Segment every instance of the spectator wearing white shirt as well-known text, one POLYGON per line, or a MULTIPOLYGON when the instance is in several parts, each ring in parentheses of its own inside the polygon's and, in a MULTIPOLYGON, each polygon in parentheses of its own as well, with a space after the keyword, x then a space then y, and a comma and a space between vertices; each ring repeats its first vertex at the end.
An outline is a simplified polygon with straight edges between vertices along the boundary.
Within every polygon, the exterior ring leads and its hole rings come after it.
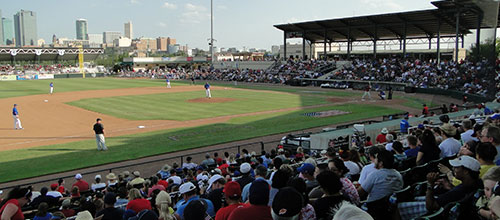
POLYGON ((465 120, 462 122, 462 126, 465 132, 461 133, 461 139, 463 143, 466 143, 471 140, 478 141, 478 139, 471 136, 475 133, 474 132, 472 124, 472 121, 470 120, 465 120))
POLYGON ((371 173, 376 170, 375 166, 375 162, 376 156, 379 152, 381 150, 377 147, 369 147, 367 151, 367 155, 368 155, 371 161, 371 163, 363 167, 361 171, 360 177, 358 181, 359 184, 362 184, 371 173))
POLYGON ((91 187, 92 191, 96 191, 98 189, 104 189, 106 186, 106 184, 101 182, 101 174, 100 176, 99 174, 95 176, 95 183, 92 183, 91 187))
POLYGON ((188 156, 186 159, 186 162, 182 164, 182 168, 184 169, 184 168, 188 169, 192 170, 190 169, 195 169, 198 165, 192 162, 192 157, 188 156))
POLYGON ((440 157, 443 158, 455 156, 460 150, 461 145, 460 142, 453 138, 456 134, 457 130, 454 126, 449 123, 444 123, 440 128, 442 134, 441 134, 444 139, 439 146, 439 147, 441 151, 440 157))

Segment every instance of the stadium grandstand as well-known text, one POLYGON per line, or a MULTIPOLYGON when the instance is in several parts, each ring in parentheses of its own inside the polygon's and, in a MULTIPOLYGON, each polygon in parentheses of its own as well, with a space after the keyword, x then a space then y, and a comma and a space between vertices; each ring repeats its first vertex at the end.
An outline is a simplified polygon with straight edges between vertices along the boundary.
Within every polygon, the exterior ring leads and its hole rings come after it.
MULTIPOLYGON (((268 143, 263 141, 247 144, 236 143, 229 147, 215 147, 178 152, 172 154, 58 174, 44 177, 1 184, 4 195, 0 205, 22 207, 23 218, 41 219, 50 215, 50 219, 299 219, 498 219, 500 215, 500 69, 497 57, 486 57, 473 61, 465 54, 459 54, 464 35, 476 31, 478 46, 481 29, 498 27, 498 1, 489 9, 482 1, 433 1, 437 9, 276 25, 284 34, 284 59, 255 64, 250 61, 235 65, 236 61, 214 63, 211 67, 203 60, 150 58, 145 59, 127 58, 123 68, 114 73, 119 77, 148 77, 156 79, 169 79, 283 84, 287 85, 371 91, 392 93, 392 91, 440 94, 454 100, 463 100, 463 104, 450 104, 429 109, 424 105, 420 116, 409 112, 384 116, 384 121, 347 122, 325 131, 297 137, 292 147, 286 144, 293 135, 268 143), (286 57, 286 40, 297 37, 303 38, 303 54, 302 58, 286 57), (305 54, 306 41, 324 44, 323 59, 308 59, 305 54), (410 57, 406 41, 414 39, 428 39, 429 49, 436 43, 435 50, 413 51, 410 57), (387 56, 376 49, 380 41, 400 41, 401 49, 387 56), (353 52, 352 45, 356 42, 372 42, 373 50, 370 57, 358 56, 367 52, 353 52), (328 52, 326 48, 330 43, 346 43, 346 52, 328 52), (454 38, 455 48, 451 50, 440 48, 441 38, 454 38)), ((0 60, 78 60, 78 49, 13 49, 0 49, 0 60)), ((50 67, 26 66, 24 70, 34 72, 53 71, 50 67)), ((18 75, 11 66, 0 66, 2 73, 18 75)), ((98 56, 102 50, 84 50, 85 56, 98 56)), ((11 212, 12 216, 22 214, 11 212)))

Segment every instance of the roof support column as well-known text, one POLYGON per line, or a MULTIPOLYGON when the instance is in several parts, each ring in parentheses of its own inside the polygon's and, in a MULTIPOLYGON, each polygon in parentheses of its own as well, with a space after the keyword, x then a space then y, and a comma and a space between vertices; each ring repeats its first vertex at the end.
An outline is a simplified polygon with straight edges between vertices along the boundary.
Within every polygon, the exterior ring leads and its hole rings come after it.
POLYGON ((302 60, 306 60, 306 56, 305 45, 306 41, 305 40, 305 31, 303 31, 302 36, 302 60))
POLYGON ((329 52, 331 52, 331 48, 332 42, 329 42, 329 52))
POLYGON ((464 48, 464 34, 462 34, 461 37, 461 48, 464 48))
POLYGON ((429 37, 428 39, 429 43, 428 47, 429 45, 428 49, 431 50, 432 46, 431 44, 432 42, 432 36, 429 36, 429 37))
POLYGON ((327 44, 327 31, 328 30, 324 29, 324 49, 323 53, 324 57, 324 60, 327 60, 327 52, 326 48, 327 44))
POLYGON ((378 36, 377 35, 377 26, 376 23, 374 27, 375 27, 373 42, 373 57, 375 60, 377 53, 377 40, 378 36))
POLYGON ((285 61, 287 60, 286 56, 287 58, 286 47, 287 49, 286 41, 287 37, 287 33, 286 31, 282 32, 284 33, 284 42, 283 53, 284 51, 283 56, 283 60, 285 61))
POLYGON ((474 52, 476 56, 476 62, 480 61, 480 38, 481 26, 481 22, 483 18, 483 13, 479 13, 478 16, 476 31, 476 51, 474 51, 474 52))
POLYGON ((349 27, 348 26, 347 42, 347 59, 350 59, 350 53, 352 48, 350 47, 352 47, 351 42, 351 36, 350 38, 351 28, 349 27))
POLYGON ((438 17, 438 22, 437 39, 437 52, 436 56, 437 58, 437 62, 440 63, 440 33, 441 23, 441 19, 442 18, 438 17))
POLYGON ((455 47, 455 62, 459 63, 458 62, 459 42, 459 35, 460 19, 460 10, 458 10, 456 14, 456 24, 455 47))
POLYGON ((407 22, 405 19, 404 26, 403 41, 403 59, 407 58, 406 57, 406 45, 407 29, 407 22))
POLYGON ((313 49, 312 45, 314 44, 311 40, 309 46, 310 53, 309 53, 312 59, 314 57, 313 54, 313 49))

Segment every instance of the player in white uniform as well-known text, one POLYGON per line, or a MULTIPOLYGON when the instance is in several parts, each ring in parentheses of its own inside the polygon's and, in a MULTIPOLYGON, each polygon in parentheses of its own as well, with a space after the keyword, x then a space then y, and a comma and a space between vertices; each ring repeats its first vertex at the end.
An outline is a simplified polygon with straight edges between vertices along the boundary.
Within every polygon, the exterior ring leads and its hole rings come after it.
POLYGON ((207 81, 205 85, 204 86, 204 87, 206 90, 206 96, 207 98, 211 98, 210 86, 207 81))
POLYGON ((171 88, 170 81, 168 78, 166 80, 167 88, 171 88))
POLYGON ((54 88, 53 83, 52 81, 50 84, 50 93, 52 96, 54 88))

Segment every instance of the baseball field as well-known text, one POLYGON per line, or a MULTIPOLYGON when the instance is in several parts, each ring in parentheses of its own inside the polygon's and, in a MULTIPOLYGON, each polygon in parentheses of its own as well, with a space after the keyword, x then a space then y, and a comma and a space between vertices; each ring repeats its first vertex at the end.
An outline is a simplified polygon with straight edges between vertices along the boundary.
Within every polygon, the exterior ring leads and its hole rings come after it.
POLYGON ((85 79, 53 79, 55 92, 52 96, 48 94, 50 81, 42 80, 1 82, 0 103, 2 109, 0 132, 0 182, 3 182, 120 161, 245 139, 333 124, 371 118, 420 108, 421 99, 413 98, 405 98, 398 96, 392 101, 360 101, 361 92, 355 91, 294 87, 270 85, 237 85, 218 83, 212 84, 212 99, 206 99, 203 85, 191 85, 187 82, 173 80, 171 89, 166 88, 164 80, 103 78, 89 78, 85 79), (97 151, 94 134, 92 128, 96 118, 102 118, 108 151, 97 151), (24 130, 13 130, 12 105, 17 104, 24 130), (347 113, 325 117, 310 117, 308 113, 323 112, 337 110, 347 113))

